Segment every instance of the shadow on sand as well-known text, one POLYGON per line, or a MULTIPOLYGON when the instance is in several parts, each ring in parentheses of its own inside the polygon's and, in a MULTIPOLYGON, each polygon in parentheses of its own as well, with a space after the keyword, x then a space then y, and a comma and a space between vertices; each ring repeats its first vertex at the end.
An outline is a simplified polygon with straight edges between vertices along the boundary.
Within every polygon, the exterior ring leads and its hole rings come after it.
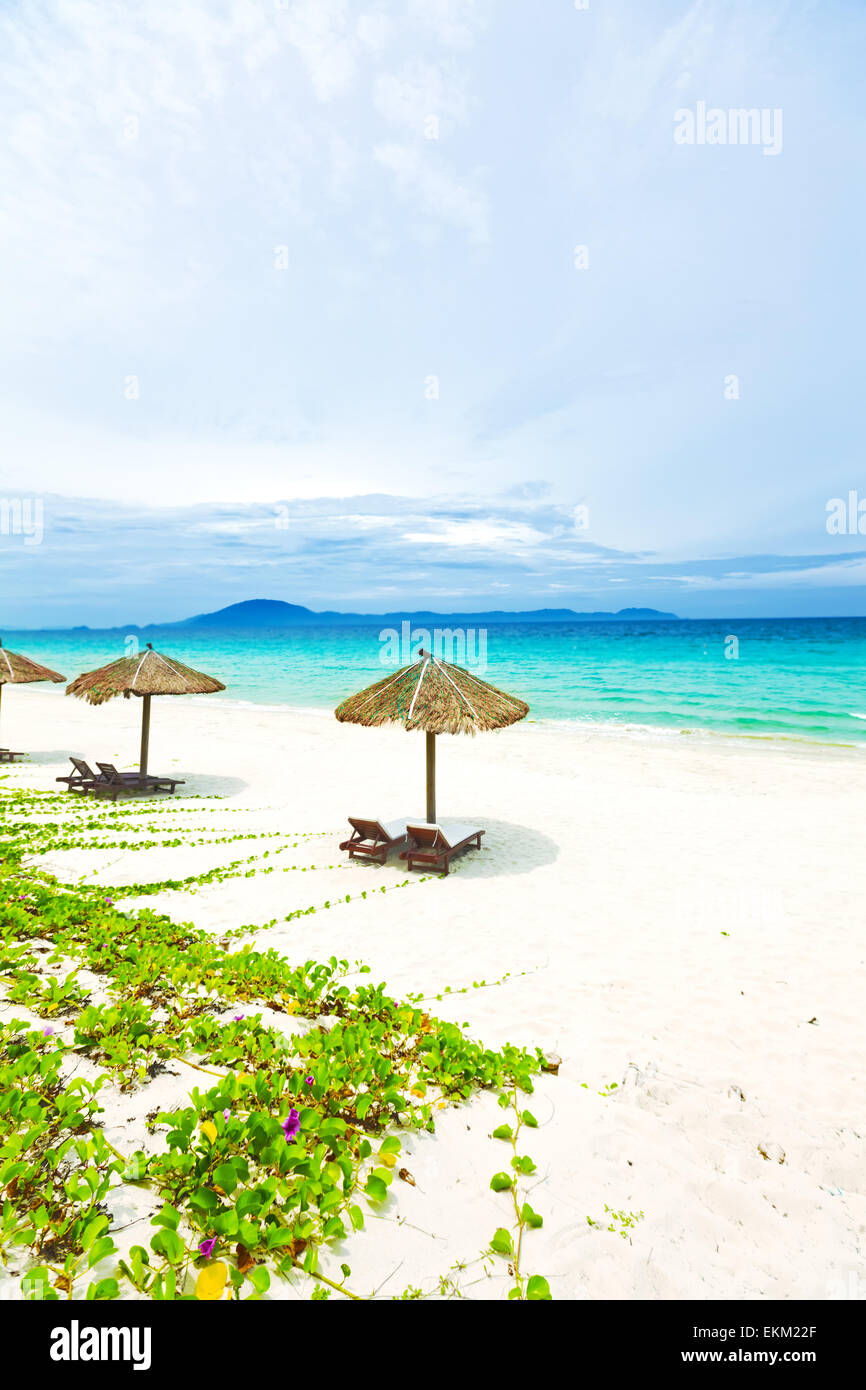
POLYGON ((185 784, 177 789, 176 796, 214 796, 229 797, 239 794, 248 788, 249 783, 243 779, 231 776, 209 774, 194 772, 172 772, 168 775, 181 777, 185 784))
MULTIPOLYGON (((523 874, 553 863, 559 855, 559 846, 545 834, 520 824, 470 816, 461 814, 447 817, 464 824, 476 825, 484 829, 480 852, 473 849, 463 851, 451 860, 449 877, 485 878, 523 874)), ((375 874, 380 866, 357 857, 351 861, 353 866, 375 874)), ((401 861, 397 851, 391 851, 386 862, 390 868, 405 869, 405 861, 401 861)), ((411 872, 423 873, 420 868, 411 872)))
MULTIPOLYGON (((172 769, 164 775, 183 779, 183 786, 178 787, 175 796, 218 796, 229 797, 240 794, 248 788, 249 783, 243 779, 231 776, 179 771, 172 769)), ((48 766, 60 764, 68 764, 63 769, 64 774, 72 771, 68 750, 51 750, 31 752, 12 764, 3 764, 2 767, 48 766)), ((136 770, 121 762, 116 764, 121 772, 136 770)), ((160 774, 164 771, 160 765, 150 766, 149 772, 160 774)), ((60 790, 52 778, 50 784, 45 786, 45 790, 60 790)), ((96 771, 95 762, 89 762, 90 766, 96 771)), ((75 756, 85 756, 76 752, 75 756)))
POLYGON ((16 759, 14 766, 66 764, 69 759, 69 751, 64 749, 48 750, 24 751, 23 757, 16 759))

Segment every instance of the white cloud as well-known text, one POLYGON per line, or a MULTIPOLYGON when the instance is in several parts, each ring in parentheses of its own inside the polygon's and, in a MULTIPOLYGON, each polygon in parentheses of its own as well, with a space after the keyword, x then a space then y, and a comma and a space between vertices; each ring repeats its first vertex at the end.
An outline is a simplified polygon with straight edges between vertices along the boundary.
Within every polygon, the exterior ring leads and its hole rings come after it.
POLYGON ((354 79, 357 66, 357 45, 348 32, 349 7, 348 0, 290 0, 288 6, 277 15, 284 23, 284 32, 302 57, 319 101, 327 102, 346 91, 354 79))
POLYGON ((471 46, 476 35, 489 24, 494 12, 494 0, 409 0, 408 9, 409 17, 444 45, 456 48, 467 48, 471 46))
POLYGON ((391 37, 392 31, 392 23, 381 9, 360 16, 356 25, 356 31, 358 38, 363 45, 375 54, 380 55, 385 49, 391 37))
POLYGON ((487 198, 467 180, 463 180, 445 168, 432 148, 433 142, 426 142, 425 149, 394 143, 379 144, 374 150, 374 159, 393 173, 399 195, 416 203, 427 217, 443 221, 467 231, 474 242, 484 243, 489 240, 487 198))
POLYGON ((449 64, 434 64, 415 58, 407 61, 398 73, 382 74, 376 79, 373 97, 375 107, 387 120, 418 133, 422 132, 427 118, 434 115, 440 123, 446 121, 459 122, 465 119, 467 108, 466 79, 449 64))
POLYGON ((843 589, 866 586, 866 560, 840 557, 837 563, 825 563, 823 557, 816 557, 816 564, 798 569, 762 570, 758 567, 748 572, 731 573, 718 577, 710 575, 669 575, 668 582, 697 590, 749 590, 757 592, 798 588, 820 589, 825 588, 843 589))
POLYGON ((445 523, 436 530, 411 532, 405 533, 404 540, 418 544, 431 544, 461 548, 473 547, 496 550, 508 550, 517 546, 523 547, 541 543, 546 539, 543 533, 530 526, 521 523, 473 520, 445 523))

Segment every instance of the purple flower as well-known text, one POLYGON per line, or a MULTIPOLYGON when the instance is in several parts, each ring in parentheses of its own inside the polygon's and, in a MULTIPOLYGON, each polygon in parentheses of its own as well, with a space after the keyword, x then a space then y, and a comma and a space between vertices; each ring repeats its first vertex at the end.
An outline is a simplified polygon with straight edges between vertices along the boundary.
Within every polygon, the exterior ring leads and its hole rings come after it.
POLYGON ((243 1015, 235 1015, 234 1017, 234 1021, 237 1022, 243 1021, 245 1016, 243 1015))
POLYGON ((201 1255, 208 1260, 211 1256, 216 1243, 216 1238, 209 1238, 200 1243, 199 1248, 201 1255))
POLYGON ((300 1131, 300 1122, 298 1110, 292 1108, 288 1116, 283 1122, 282 1126, 287 1143, 300 1131))
POLYGON ((108 906, 112 906, 114 902, 114 900, 110 899, 106 899, 105 901, 105 905, 108 906))
POLYGON ((54 1029, 49 1026, 43 1030, 43 1036, 49 1037, 54 1035, 54 1029))
POLYGON ((223 1117, 225 1121, 228 1121, 230 1117, 230 1111, 227 1107, 223 1112, 223 1117))
POLYGON ((311 1086, 314 1084, 314 1077, 311 1075, 305 1078, 306 1085, 311 1086))

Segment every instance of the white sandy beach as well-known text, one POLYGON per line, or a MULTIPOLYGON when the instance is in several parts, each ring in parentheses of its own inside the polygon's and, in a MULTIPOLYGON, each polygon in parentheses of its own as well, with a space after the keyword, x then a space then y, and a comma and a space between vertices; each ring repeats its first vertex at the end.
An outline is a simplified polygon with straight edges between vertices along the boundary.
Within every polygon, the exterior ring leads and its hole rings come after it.
MULTIPOLYGON (((866 1119, 864 1115, 863 983, 866 864, 862 850, 864 759, 862 750, 708 737, 600 731, 528 722, 500 733, 438 739, 439 815, 484 827, 483 850, 455 860, 450 877, 360 899, 356 893, 405 880, 406 866, 350 864, 337 848, 349 813, 389 818, 424 811, 424 744, 420 735, 339 725, 330 714, 236 705, 214 698, 154 699, 150 769, 186 778, 182 792, 226 797, 202 804, 210 831, 317 832, 268 874, 146 900, 148 905, 217 932, 353 893, 353 901, 272 929, 257 939, 296 961, 333 955, 366 962, 394 996, 470 988, 426 1007, 495 1047, 509 1041, 559 1053, 560 1075, 541 1077, 533 1105, 540 1124, 524 1145, 539 1166, 531 1201, 545 1225, 526 1237, 524 1267, 548 1277, 554 1299, 827 1298, 866 1295, 866 1119), (586 1222, 603 1219, 605 1208, 645 1213, 625 1239, 586 1222)), ((491 1094, 439 1115, 436 1136, 408 1134, 405 1159, 417 1186, 394 1182, 387 1207, 334 1256, 352 1265, 352 1287, 390 1298, 411 1285, 428 1291, 462 1262, 459 1283, 469 1298, 505 1297, 511 1281, 500 1270, 488 1278, 477 1258, 503 1217, 502 1198, 488 1189, 504 1151, 489 1135, 501 1116, 491 1094)), ((33 754, 9 771, 9 784, 52 790, 71 753, 133 767, 138 755, 140 702, 119 700, 93 709, 54 690, 6 688, 2 742, 33 754)), ((260 849, 253 841, 177 849, 58 853, 41 861, 60 877, 118 884, 183 876, 260 849)), ((107 1136, 120 1148, 148 1147, 135 1096, 109 1101, 107 1136)), ((186 1094, 194 1075, 179 1067, 158 1081, 160 1106, 186 1094)), ((178 817, 190 835, 206 818, 178 817)))

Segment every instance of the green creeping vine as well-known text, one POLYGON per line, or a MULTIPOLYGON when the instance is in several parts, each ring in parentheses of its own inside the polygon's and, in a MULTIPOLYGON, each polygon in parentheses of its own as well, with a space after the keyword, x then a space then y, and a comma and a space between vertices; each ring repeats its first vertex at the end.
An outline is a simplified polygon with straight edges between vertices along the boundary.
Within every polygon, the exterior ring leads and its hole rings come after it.
MULTIPOLYGON (((273 1281, 304 1273, 316 1280, 316 1296, 370 1297, 348 1288, 349 1265, 332 1278, 333 1249, 364 1224, 366 1210, 386 1212, 392 1183, 414 1180, 400 1165, 401 1129, 433 1130, 436 1109, 490 1087, 530 1091, 543 1054, 511 1046, 493 1052, 410 1001, 400 1003, 365 978, 368 968, 342 959, 292 965, 275 950, 257 950, 250 940, 230 950, 230 938, 257 930, 243 927, 221 938, 147 909, 125 913, 96 885, 65 886, 22 860, 51 848, 59 826, 37 820, 59 800, 30 793, 0 803, 3 861, 0 865, 0 981, 8 1001, 37 1013, 40 1023, 15 1018, 0 1026, 0 1259, 25 1263, 23 1297, 112 1299, 126 1290, 153 1299, 261 1298, 273 1281), (147 1114, 148 1149, 122 1154, 104 1136, 105 1097, 145 1089, 159 1072, 179 1064, 201 1075, 179 1108, 147 1114), (119 1188, 150 1206, 150 1238, 119 1251, 112 1219, 119 1188), (262 1008, 286 1017, 285 1030, 262 1021, 262 1008), (97 980, 89 993, 76 979, 83 969, 97 980), (85 1058, 88 1077, 69 1075, 85 1058)), ((112 808, 96 818, 76 802, 74 834, 134 822, 131 807, 112 808)), ((519 1269, 519 1239, 515 1296, 546 1297, 519 1269)))
POLYGON ((490 1252, 507 1258, 509 1272, 514 1278, 515 1282, 508 1295, 509 1299, 533 1301, 551 1300, 551 1294, 547 1280, 540 1275, 526 1276, 521 1265, 524 1236, 527 1230, 541 1227, 544 1219, 534 1211, 527 1201, 520 1199, 518 1189, 519 1179, 530 1177, 536 1170, 536 1165, 528 1154, 518 1154, 517 1143, 521 1127, 537 1128, 537 1121, 532 1113, 518 1104, 518 1090, 531 1091, 532 1087, 515 1080, 510 1089, 501 1093, 498 1098, 499 1107, 512 1110, 513 1124, 503 1124, 493 1131, 493 1138, 509 1144, 512 1150, 511 1172, 500 1171, 492 1176, 490 1186, 493 1191, 509 1194, 513 1206, 516 1236, 506 1227, 498 1227, 491 1241, 490 1252))

